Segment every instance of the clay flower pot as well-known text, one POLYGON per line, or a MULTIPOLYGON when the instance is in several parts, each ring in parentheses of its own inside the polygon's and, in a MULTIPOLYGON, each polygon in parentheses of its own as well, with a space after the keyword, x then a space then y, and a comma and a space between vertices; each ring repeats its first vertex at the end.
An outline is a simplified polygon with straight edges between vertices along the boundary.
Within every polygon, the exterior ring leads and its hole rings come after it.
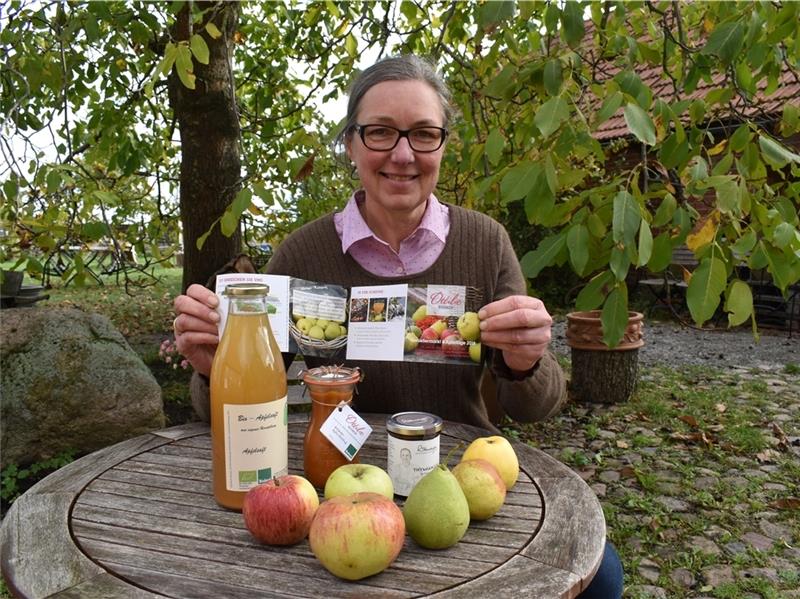
POLYGON ((638 349, 644 344, 643 335, 643 314, 636 312, 629 312, 628 323, 620 343, 615 348, 609 348, 604 342, 599 310, 568 313, 567 318, 566 341, 571 348, 572 362, 572 377, 569 391, 576 400, 586 402, 617 403, 627 401, 635 390, 638 374, 638 349))

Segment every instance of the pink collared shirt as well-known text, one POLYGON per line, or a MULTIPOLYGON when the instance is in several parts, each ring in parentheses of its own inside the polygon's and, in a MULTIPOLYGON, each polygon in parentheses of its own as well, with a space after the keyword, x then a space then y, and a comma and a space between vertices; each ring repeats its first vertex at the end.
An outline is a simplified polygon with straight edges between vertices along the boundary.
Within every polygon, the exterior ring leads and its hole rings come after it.
POLYGON ((342 211, 334 215, 335 228, 342 242, 342 252, 347 253, 367 271, 377 276, 388 277, 397 277, 413 275, 425 270, 433 264, 444 249, 450 225, 448 208, 437 200, 433 194, 429 197, 421 222, 411 235, 401 241, 399 252, 395 252, 390 245, 376 236, 368 226, 360 212, 359 207, 366 199, 363 189, 354 193, 342 211))

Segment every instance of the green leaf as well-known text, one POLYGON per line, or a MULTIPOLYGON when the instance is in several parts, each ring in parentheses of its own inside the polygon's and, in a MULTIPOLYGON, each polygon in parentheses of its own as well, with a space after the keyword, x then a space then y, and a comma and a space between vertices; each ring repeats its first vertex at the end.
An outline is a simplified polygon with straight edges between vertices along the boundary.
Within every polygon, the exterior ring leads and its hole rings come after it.
POLYGON ((759 144, 763 155, 766 161, 776 168, 781 168, 790 162, 800 163, 800 155, 794 153, 789 150, 783 145, 767 137, 759 135, 759 144))
POLYGON ((726 291, 726 299, 724 308, 728 315, 728 322, 730 327, 737 326, 741 324, 753 315, 753 300, 752 291, 748 284, 738 279, 731 282, 726 291))
POLYGON ((478 13, 477 17, 478 25, 485 31, 491 30, 497 25, 514 17, 515 8, 515 2, 510 0, 497 0, 499 1, 488 2, 478 6, 478 13))
POLYGON ((616 91, 605 99, 600 109, 595 116, 594 126, 595 128, 609 119, 615 114, 622 104, 624 97, 621 91, 616 91))
POLYGON ((537 170, 533 178, 533 184, 525 198, 525 209, 528 220, 531 224, 537 224, 544 225, 554 216, 554 212, 555 197, 548 184, 546 175, 541 168, 537 164, 537 170))
POLYGON ((575 304, 577 309, 583 311, 593 310, 599 308, 602 304, 608 293, 608 289, 614 284, 614 275, 609 271, 605 271, 592 278, 588 284, 583 287, 576 298, 575 304))
POLYGON ((350 57, 356 57, 358 54, 358 46, 356 38, 353 34, 349 34, 345 39, 345 47, 347 52, 350 57))
POLYGON ((513 89, 518 73, 516 66, 512 64, 507 64, 502 70, 489 84, 484 91, 485 95, 493 97, 502 98, 513 89))
POLYGON ((700 326, 713 317, 720 302, 720 297, 726 287, 727 277, 725 265, 719 258, 705 258, 694 272, 689 283, 686 294, 688 307, 695 323, 700 326))
POLYGON ((742 258, 751 252, 755 245, 757 240, 756 232, 752 228, 748 228, 746 232, 731 245, 731 249, 735 257, 742 258))
POLYGON ((654 239, 651 257, 648 263, 648 269, 654 272, 661 272, 671 264, 672 259, 673 245, 668 232, 664 232, 654 239))
POLYGON ((584 269, 589 259, 589 233, 586 226, 582 224, 573 225, 568 231, 567 236, 567 244, 569 251, 570 261, 575 272, 580 275, 583 274, 584 269))
POLYGON ((613 204, 613 215, 612 219, 613 235, 614 242, 624 244, 625 246, 633 244, 636 232, 639 228, 641 217, 638 205, 632 195, 625 191, 621 191, 614 197, 613 204))
POLYGON ((610 292, 606 300, 601 315, 601 320, 603 332, 603 342, 610 348, 616 347, 621 339, 627 326, 629 317, 628 310, 628 302, 627 287, 622 283, 610 292))
POLYGON ((609 267, 612 272, 618 281, 624 281, 627 276, 631 262, 628 251, 617 247, 612 247, 609 263, 609 267))
POLYGON ((559 254, 565 246, 566 242, 566 234, 563 232, 545 238, 539 245, 536 250, 530 251, 524 255, 520 262, 523 273, 526 277, 533 279, 540 273, 543 268, 554 264, 559 254))
POLYGON ((221 219, 216 219, 211 225, 208 230, 197 238, 196 242, 196 246, 198 250, 202 250, 205 242, 209 235, 212 233, 215 226, 219 221, 221 219))
POLYGON ((721 212, 730 215, 735 214, 739 214, 741 210, 741 200, 740 189, 734 180, 727 180, 715 186, 715 190, 717 206, 721 212))
POLYGON ((558 95, 560 91, 563 79, 562 76, 562 68, 560 60, 553 58, 548 61, 545 65, 544 72, 544 83, 545 89, 549 95, 554 96, 558 95))
POLYGON ((550 33, 556 32, 558 28, 558 23, 561 12, 557 4, 552 2, 547 4, 544 14, 544 21, 546 30, 550 33))
POLYGON ((176 62, 176 68, 179 78, 185 87, 189 89, 195 89, 195 81, 196 77, 193 73, 193 66, 191 58, 191 52, 187 44, 179 44, 176 62))
POLYGON ((793 261, 784 253, 771 247, 764 247, 768 263, 767 268, 771 275, 776 286, 783 291, 785 291, 792 279, 792 269, 797 260, 793 255, 793 261))
POLYGON ((244 211, 248 209, 252 201, 252 191, 248 188, 242 188, 236 196, 233 201, 220 220, 221 232, 227 237, 233 235, 238 228, 239 224, 239 220, 244 211))
POLYGON ((485 144, 485 149, 486 155, 492 165, 496 165, 502 156, 502 153, 505 146, 506 140, 499 128, 491 129, 485 144))
POLYGON ((198 34, 191 35, 190 43, 190 47, 192 54, 197 61, 202 64, 209 64, 209 56, 210 54, 208 46, 204 38, 198 34))
POLYGON ((730 149, 736 152, 741 152, 750 140, 751 136, 750 128, 745 124, 738 127, 734 133, 729 139, 729 145, 730 149))
POLYGON ((607 229, 605 224, 600 216, 596 212, 592 212, 587 219, 587 226, 589 231, 595 238, 600 239, 605 237, 607 229))
POLYGON ((677 208, 677 201, 671 193, 667 193, 662 200, 653 218, 652 225, 654 227, 660 227, 670 222, 677 208))
POLYGON ((646 265, 649 261, 652 254, 653 246, 653 237, 649 226, 646 220, 642 219, 640 226, 639 234, 638 255, 639 255, 637 265, 642 266, 646 265))
POLYGON ((656 137, 654 124, 647 113, 638 106, 634 104, 627 104, 624 109, 624 115, 625 121, 629 129, 640 142, 653 146, 656 142, 656 137))
POLYGON ((796 237, 796 229, 789 223, 783 222, 778 224, 773 233, 773 242, 776 247, 783 249, 796 237))
POLYGON ((709 36, 708 40, 701 53, 704 54, 713 54, 719 57, 722 62, 725 66, 730 65, 733 60, 737 57, 742 47, 744 39, 745 27, 743 23, 739 21, 732 21, 734 22, 723 23, 716 27, 709 36))
POLYGON ((582 41, 584 34, 584 27, 583 8, 581 3, 577 1, 565 2, 562 9, 561 19, 565 41, 571 48, 575 48, 582 41))
POLYGON ((541 170, 541 165, 529 161, 525 161, 512 168, 503 178, 501 182, 501 197, 504 203, 515 201, 525 197, 534 185, 536 178, 541 170))
POLYGON ((553 134, 569 116, 569 108, 567 102, 560 97, 553 97, 542 105, 536 113, 534 122, 545 138, 553 134))
POLYGON ((205 26, 206 31, 212 39, 217 39, 223 35, 213 22, 208 22, 205 26))

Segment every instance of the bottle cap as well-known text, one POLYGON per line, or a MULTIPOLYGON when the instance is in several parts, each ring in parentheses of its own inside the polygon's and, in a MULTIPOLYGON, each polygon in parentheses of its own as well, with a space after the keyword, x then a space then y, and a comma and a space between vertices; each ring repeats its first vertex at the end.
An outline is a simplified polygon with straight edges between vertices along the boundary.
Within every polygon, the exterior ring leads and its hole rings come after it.
POLYGON ((256 296, 267 295, 269 292, 269 286, 264 284, 256 283, 238 283, 227 285, 225 289, 224 294, 228 296, 256 296))
POLYGON ((443 421, 439 416, 424 412, 409 411, 394 414, 387 419, 386 427, 388 431, 401 436, 415 436, 422 435, 426 436, 438 434, 442 431, 443 421))
POLYGON ((358 383, 364 378, 361 369, 357 367, 353 368, 342 366, 321 366, 304 371, 302 377, 304 383, 308 384, 328 386, 335 386, 358 383))

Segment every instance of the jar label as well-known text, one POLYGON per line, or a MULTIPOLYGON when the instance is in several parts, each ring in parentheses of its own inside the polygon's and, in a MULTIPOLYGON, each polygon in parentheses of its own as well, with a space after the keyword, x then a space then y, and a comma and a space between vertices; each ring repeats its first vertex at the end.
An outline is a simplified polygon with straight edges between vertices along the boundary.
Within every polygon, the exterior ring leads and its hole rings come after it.
POLYGON ((226 487, 228 491, 245 491, 271 479, 288 473, 288 432, 287 395, 280 399, 266 403, 245 405, 223 404, 226 487))
POLYGON ((358 415, 346 402, 342 401, 331 413, 322 425, 320 431, 331 444, 338 449, 347 460, 352 460, 373 430, 371 426, 358 415))
POLYGON ((387 457, 388 473, 393 482, 395 494, 403 496, 408 496, 412 489, 420 479, 439 464, 439 437, 422 440, 403 440, 389 435, 388 442, 388 453, 387 457))

